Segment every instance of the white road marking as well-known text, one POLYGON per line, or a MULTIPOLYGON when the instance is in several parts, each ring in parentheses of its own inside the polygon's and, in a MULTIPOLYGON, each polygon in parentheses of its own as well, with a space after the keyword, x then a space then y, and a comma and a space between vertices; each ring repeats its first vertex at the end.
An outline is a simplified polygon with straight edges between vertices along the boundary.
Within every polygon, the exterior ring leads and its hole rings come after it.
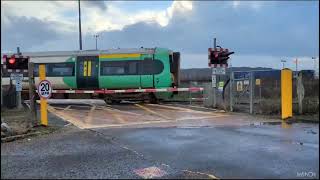
POLYGON ((165 119, 173 119, 169 117, 154 111, 142 105, 137 104, 133 104, 136 106, 146 111, 161 117, 165 119))

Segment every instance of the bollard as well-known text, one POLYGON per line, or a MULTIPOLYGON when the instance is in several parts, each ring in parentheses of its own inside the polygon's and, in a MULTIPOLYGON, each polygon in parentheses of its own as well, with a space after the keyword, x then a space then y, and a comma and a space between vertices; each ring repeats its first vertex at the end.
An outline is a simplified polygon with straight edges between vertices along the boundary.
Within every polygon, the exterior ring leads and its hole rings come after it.
POLYGON ((281 118, 284 119, 291 118, 292 116, 292 70, 286 68, 282 70, 281 71, 281 118))

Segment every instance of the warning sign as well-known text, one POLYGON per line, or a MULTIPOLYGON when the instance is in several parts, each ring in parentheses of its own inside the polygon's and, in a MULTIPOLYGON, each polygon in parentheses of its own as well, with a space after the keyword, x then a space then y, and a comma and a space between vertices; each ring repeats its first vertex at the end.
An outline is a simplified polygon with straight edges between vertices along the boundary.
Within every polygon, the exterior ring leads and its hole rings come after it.
POLYGON ((219 91, 223 91, 224 83, 223 81, 220 81, 218 85, 219 85, 218 88, 219 91))
POLYGON ((243 81, 237 81, 237 91, 243 91, 243 81))
POLYGON ((39 84, 37 89, 38 91, 38 93, 41 98, 45 98, 46 99, 50 98, 52 92, 52 88, 51 83, 47 80, 42 80, 39 84))
POLYGON ((260 79, 256 79, 256 85, 261 85, 261 80, 260 79))

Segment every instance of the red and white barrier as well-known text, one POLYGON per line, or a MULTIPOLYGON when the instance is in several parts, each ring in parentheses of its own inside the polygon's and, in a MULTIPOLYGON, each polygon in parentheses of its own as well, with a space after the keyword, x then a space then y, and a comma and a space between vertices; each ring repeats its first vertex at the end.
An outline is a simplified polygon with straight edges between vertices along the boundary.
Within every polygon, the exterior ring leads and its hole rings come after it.
POLYGON ((52 93, 67 93, 74 94, 72 93, 78 94, 76 93, 82 94, 80 93, 91 94, 105 94, 124 93, 134 93, 141 92, 139 93, 152 92, 189 92, 187 91, 194 92, 203 91, 204 88, 200 87, 191 87, 189 88, 168 88, 150 89, 133 89, 115 90, 102 89, 100 90, 52 90, 52 93))

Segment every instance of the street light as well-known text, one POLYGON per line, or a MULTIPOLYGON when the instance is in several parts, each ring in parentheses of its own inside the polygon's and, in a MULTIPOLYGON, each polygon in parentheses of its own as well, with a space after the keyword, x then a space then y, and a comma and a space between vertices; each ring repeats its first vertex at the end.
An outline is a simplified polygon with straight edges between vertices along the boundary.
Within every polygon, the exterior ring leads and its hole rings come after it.
POLYGON ((81 25, 81 15, 80 4, 80 0, 78 0, 78 6, 79 20, 79 45, 81 51, 82 49, 82 40, 81 25))
POLYGON ((281 61, 283 64, 283 70, 285 67, 285 63, 288 61, 284 60, 281 60, 281 61))
POLYGON ((95 35, 94 35, 96 42, 96 50, 98 50, 97 47, 97 38, 100 36, 97 34, 95 35))

